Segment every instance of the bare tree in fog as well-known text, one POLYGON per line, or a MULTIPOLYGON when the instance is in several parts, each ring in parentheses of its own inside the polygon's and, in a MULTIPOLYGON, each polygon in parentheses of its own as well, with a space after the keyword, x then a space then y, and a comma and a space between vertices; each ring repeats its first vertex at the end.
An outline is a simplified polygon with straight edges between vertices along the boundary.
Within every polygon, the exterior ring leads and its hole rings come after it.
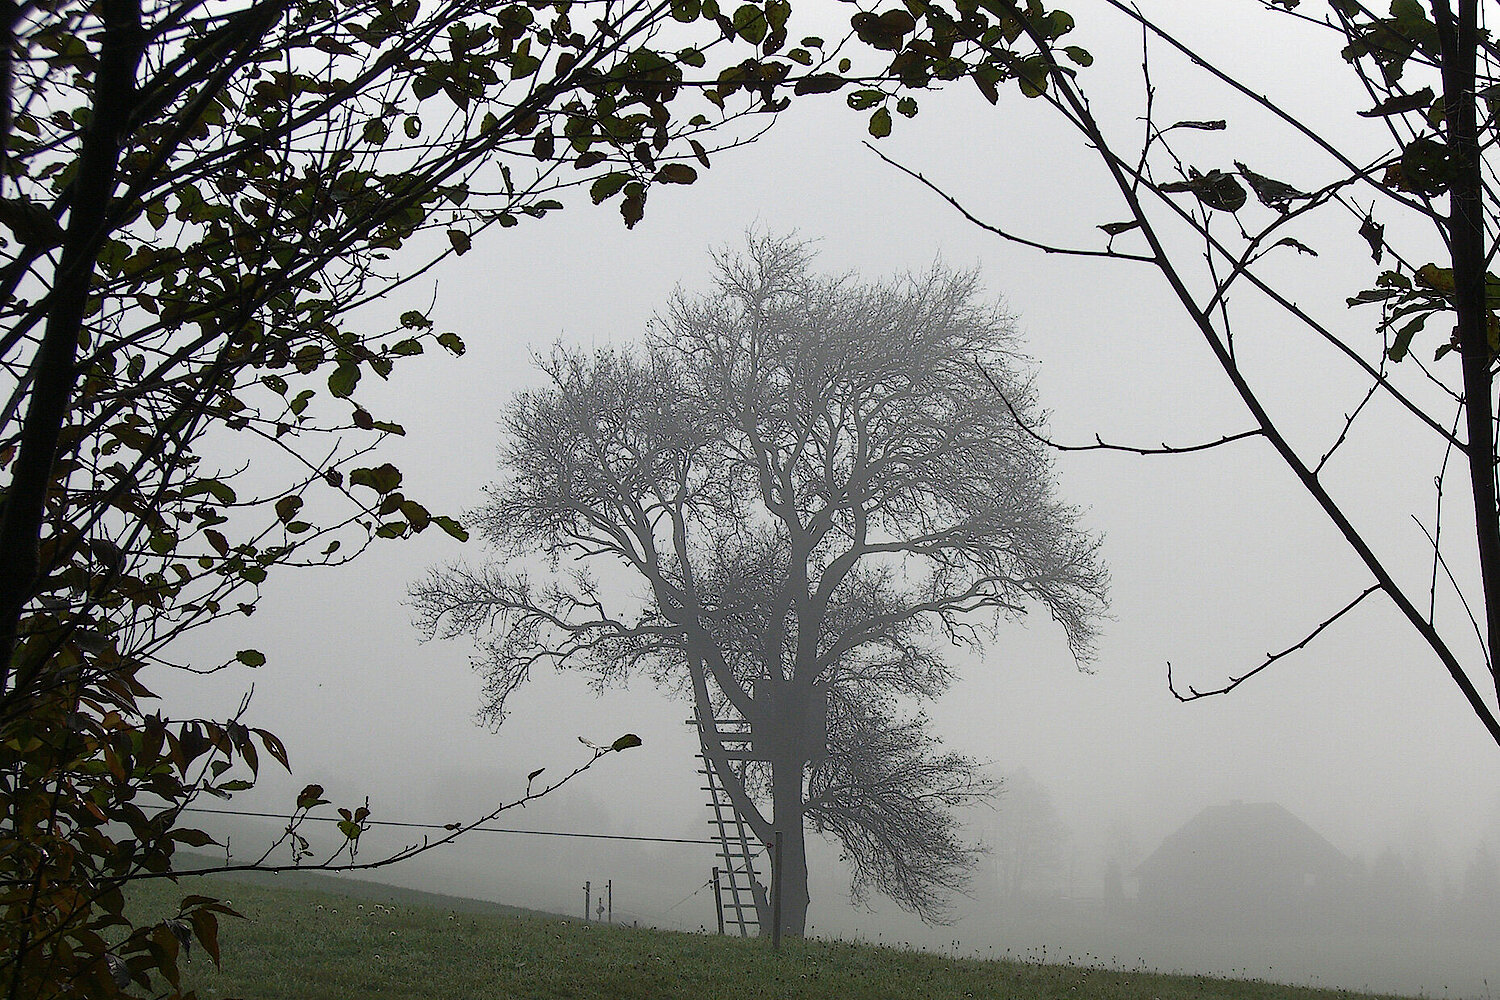
MULTIPOLYGON (((436 571, 412 590, 419 624, 430 636, 478 636, 486 689, 482 714, 498 725, 508 697, 541 662, 587 671, 601 687, 640 671, 692 698, 700 719, 730 710, 753 726, 758 759, 735 770, 729 792, 759 839, 784 834, 782 927, 800 935, 808 902, 804 827, 836 836, 853 868, 855 896, 876 890, 929 920, 944 916, 944 888, 961 884, 971 860, 949 808, 986 789, 969 758, 941 751, 922 719, 898 706, 936 697, 952 679, 951 651, 992 638, 998 624, 1040 606, 1056 619, 1080 663, 1089 658, 1107 581, 1093 541, 1077 530, 1075 511, 1055 498, 1049 458, 989 386, 993 377, 1026 420, 1036 418, 1031 386, 1021 373, 1010 318, 981 298, 975 275, 942 270, 876 285, 814 275, 806 247, 790 240, 752 239, 746 255, 716 257, 716 286, 709 296, 677 295, 638 351, 557 352, 543 365, 550 385, 515 397, 505 415, 504 477, 474 521, 508 562, 436 571), (515 562, 540 550, 552 559, 550 574, 515 562), (649 593, 632 600, 622 582, 646 583, 649 593)), ((721 773, 731 772, 724 744, 710 732, 705 749, 721 773)))
POLYGON ((1070 832, 1058 813, 1050 792, 1023 769, 1005 779, 1006 793, 997 808, 997 820, 991 849, 995 859, 1001 895, 1011 900, 1060 894, 1065 881, 1067 862, 1064 851, 1070 832))

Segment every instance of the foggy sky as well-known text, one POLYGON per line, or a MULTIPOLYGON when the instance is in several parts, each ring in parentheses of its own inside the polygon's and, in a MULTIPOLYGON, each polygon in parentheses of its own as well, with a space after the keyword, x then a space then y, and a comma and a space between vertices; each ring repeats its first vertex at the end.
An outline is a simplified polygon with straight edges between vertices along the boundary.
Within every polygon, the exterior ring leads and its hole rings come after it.
MULTIPOLYGON (((1057 457, 1061 495, 1084 510, 1083 525, 1104 537, 1113 597, 1092 674, 1076 669, 1059 629, 1040 612, 964 662, 957 683, 929 712, 946 744, 1011 771, 1024 768, 1053 794, 1084 878, 1095 880, 1110 829, 1127 827, 1146 851, 1205 806, 1235 799, 1280 802, 1350 856, 1408 849, 1455 878, 1480 837, 1500 835, 1500 755, 1436 661, 1386 602, 1375 597, 1311 645, 1230 696, 1182 706, 1165 687, 1168 660, 1182 681, 1211 687, 1296 641, 1365 586, 1363 570, 1263 442, 1247 441, 1195 456, 1147 458, 1090 451, 1057 457)), ((493 474, 499 410, 510 394, 537 381, 530 357, 559 340, 582 347, 633 343, 676 286, 704 287, 710 248, 740 245, 747 227, 819 240, 819 268, 876 279, 933 262, 980 269, 985 286, 1018 316, 1055 440, 1188 444, 1250 427, 1196 333, 1178 315, 1157 272, 1135 265, 1047 256, 984 233, 862 147, 864 120, 834 97, 797 104, 754 146, 719 154, 693 187, 655 190, 637 230, 627 233, 613 207, 576 206, 488 237, 435 273, 437 326, 466 340, 467 356, 420 358, 363 405, 408 429, 383 452, 406 473, 406 491, 437 513, 474 507, 493 474)), ((296 774, 235 797, 235 807, 281 811, 304 782, 323 782, 342 806, 369 795, 376 818, 448 821, 481 813, 519 792, 530 769, 565 770, 586 753, 576 740, 639 732, 646 746, 605 760, 568 790, 498 824, 689 838, 707 832, 686 703, 668 701, 643 680, 597 699, 578 676, 541 676, 515 697, 513 715, 498 735, 474 724, 478 685, 462 643, 418 644, 402 604, 408 583, 431 564, 482 555, 431 530, 414 541, 380 544, 349 569, 273 574, 256 616, 192 638, 189 648, 217 660, 252 642, 270 658, 263 669, 160 682, 172 711, 228 714, 253 682, 252 722, 278 732, 292 751, 296 774)), ((1095 225, 1120 218, 1086 149, 1041 107, 1007 93, 996 110, 962 87, 929 96, 880 148, 949 188, 980 216, 1017 231, 1078 245, 1103 245, 1095 225)), ((709 849, 551 842, 555 871, 537 842, 494 836, 443 851, 390 878, 534 906, 575 907, 581 878, 616 878, 616 911, 690 927, 713 920, 705 895, 666 912, 708 878, 709 849)), ((1432 443, 1379 402, 1328 472, 1355 517, 1396 553, 1401 580, 1425 580, 1424 541, 1410 515, 1431 516, 1432 443)), ((1265 312, 1238 331, 1248 366, 1300 444, 1326 447, 1363 390, 1323 349, 1265 312)), ((1250 148, 1253 167, 1306 188, 1327 171, 1284 160, 1243 105, 1196 84, 1165 56, 1154 67, 1163 119, 1229 117, 1231 130, 1198 146, 1221 167, 1250 148)), ((1373 273, 1352 219, 1344 232, 1315 232, 1318 262, 1290 261, 1283 274, 1297 296, 1356 337, 1373 337, 1374 314, 1341 308, 1373 273)), ((1138 134, 1139 37, 1079 2, 1079 39, 1099 60, 1084 78, 1117 135, 1138 134)), ((1341 131, 1364 105, 1327 49, 1297 36, 1267 46, 1308 73, 1264 73, 1266 87, 1293 96, 1341 131)), ((850 910, 836 877, 812 883, 814 930, 934 942, 962 938, 964 924, 930 934, 878 898, 876 915, 850 910)), ((1221 40, 1229 11, 1265 38, 1274 22, 1245 3, 1213 4, 1221 40)), ((433 293, 432 282, 378 308, 393 316, 433 293)), ((231 826, 240 845, 269 827, 231 826)), ((1185 26, 1208 45, 1208 15, 1185 26)), ((1445 986, 1441 969, 1409 988, 1445 986)))

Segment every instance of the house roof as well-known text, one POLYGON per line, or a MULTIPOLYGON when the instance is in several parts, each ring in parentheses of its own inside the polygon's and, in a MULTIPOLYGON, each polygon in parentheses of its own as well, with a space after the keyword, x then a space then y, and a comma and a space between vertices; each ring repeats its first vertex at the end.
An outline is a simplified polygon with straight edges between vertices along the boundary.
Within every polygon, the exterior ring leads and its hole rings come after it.
POLYGON ((1345 874, 1353 864, 1317 832, 1277 803, 1248 803, 1237 801, 1204 809, 1175 832, 1165 838, 1160 846, 1135 869, 1138 876, 1170 871, 1255 868, 1265 870, 1296 869, 1299 873, 1322 874, 1345 874))

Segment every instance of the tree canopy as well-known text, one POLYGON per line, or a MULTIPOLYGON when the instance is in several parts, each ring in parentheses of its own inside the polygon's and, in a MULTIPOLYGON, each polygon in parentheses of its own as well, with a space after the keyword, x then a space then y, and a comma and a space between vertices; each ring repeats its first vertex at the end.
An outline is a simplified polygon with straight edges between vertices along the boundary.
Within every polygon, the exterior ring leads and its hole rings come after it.
MULTIPOLYGON (((676 296, 637 348, 583 354, 559 348, 543 364, 547 385, 518 395, 505 413, 501 479, 471 523, 509 559, 498 564, 437 570, 413 588, 418 624, 430 636, 478 635, 487 719, 501 721, 508 698, 541 662, 588 672, 601 687, 639 670, 693 697, 700 720, 728 710, 760 733, 756 764, 736 768, 735 802, 765 843, 776 829, 795 839, 783 918, 797 932, 806 908, 803 820, 838 836, 855 868, 857 889, 873 887, 927 917, 941 914, 935 887, 956 882, 968 861, 946 807, 978 789, 969 760, 942 752, 905 709, 946 689, 953 676, 952 650, 993 637, 998 623, 1045 608, 1081 663, 1090 656, 1106 585, 1095 542, 1077 528, 1077 512, 1055 497, 1048 455, 1015 419, 1036 407, 1008 315, 983 299, 975 275, 942 269, 880 284, 815 275, 808 247, 787 239, 753 238, 745 254, 717 254, 712 293, 676 296), (551 557, 551 573, 521 558, 532 551, 551 557), (633 579, 648 588, 642 601, 621 592, 633 579)), ((704 742, 722 773, 732 769, 716 734, 704 742)))
POLYGON ((214 954, 215 902, 193 898, 173 926, 157 925, 108 943, 98 931, 123 920, 122 880, 170 870, 174 846, 208 841, 179 821, 194 798, 248 788, 263 753, 286 765, 282 742, 243 720, 179 719, 149 707, 151 670, 167 664, 201 672, 265 662, 258 649, 229 651, 219 663, 176 663, 172 642, 188 628, 256 610, 261 587, 279 568, 342 563, 374 540, 406 537, 433 526, 463 538, 458 520, 426 508, 395 466, 372 454, 382 437, 404 432, 395 414, 373 412, 362 389, 428 349, 463 353, 462 338, 437 326, 430 299, 372 304, 408 292, 438 259, 466 253, 483 232, 508 230, 559 209, 573 187, 618 204, 628 226, 640 220, 651 185, 691 183, 713 149, 751 134, 725 126, 775 103, 763 83, 821 58, 816 38, 785 52, 787 4, 778 0, 727 16, 712 2, 557 3, 389 0, 63 0, 8 6, 0 20, 0 356, 6 381, 0 409, 0 469, 6 471, 0 529, 0 978, 9 997, 78 992, 97 997, 174 978, 184 930, 214 954))

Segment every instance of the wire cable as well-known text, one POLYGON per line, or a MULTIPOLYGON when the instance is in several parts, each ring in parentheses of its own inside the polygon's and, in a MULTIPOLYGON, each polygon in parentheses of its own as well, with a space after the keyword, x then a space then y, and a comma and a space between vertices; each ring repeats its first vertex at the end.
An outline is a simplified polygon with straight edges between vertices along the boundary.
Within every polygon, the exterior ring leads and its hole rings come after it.
MULTIPOLYGON (((464 832, 474 832, 647 842, 720 846, 720 841, 711 839, 697 839, 575 832, 530 830, 484 826, 475 826, 464 832)), ((181 810, 187 812, 269 819, 291 822, 293 817, 281 814, 243 810, 221 809, 190 806, 181 810)), ((424 823, 366 819, 362 825, 398 828, 423 829, 453 832, 456 827, 452 824, 424 823)), ((319 822, 341 822, 341 817, 305 816, 301 819, 319 822)))

